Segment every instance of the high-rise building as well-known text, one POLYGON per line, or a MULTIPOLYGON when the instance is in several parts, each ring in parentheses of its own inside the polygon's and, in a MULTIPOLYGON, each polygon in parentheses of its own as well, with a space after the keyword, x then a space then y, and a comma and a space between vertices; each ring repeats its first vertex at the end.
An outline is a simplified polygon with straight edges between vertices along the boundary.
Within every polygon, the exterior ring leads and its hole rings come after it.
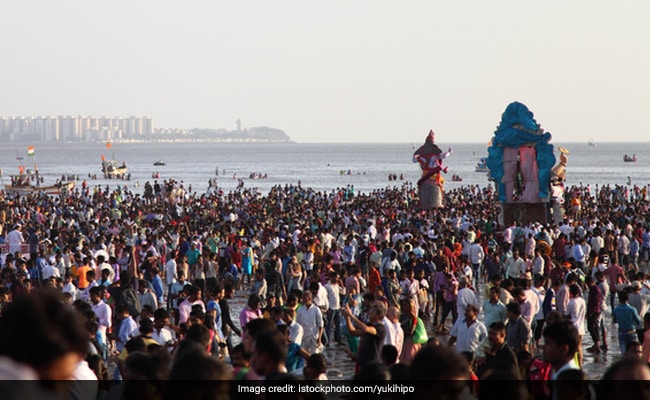
POLYGON ((42 117, 41 123, 43 127, 43 131, 40 136, 41 136, 41 140, 48 141, 56 141, 61 140, 60 131, 59 118, 52 116, 42 117))
POLYGON ((143 134, 148 136, 153 135, 154 131, 154 127, 153 122, 151 118, 147 116, 146 116, 142 118, 142 130, 143 134))
POLYGON ((80 122, 77 116, 59 116, 60 126, 60 134, 61 140, 68 141, 72 141, 80 139, 80 122))
POLYGON ((131 116, 127 119, 127 123, 128 129, 126 133, 129 136, 133 136, 137 135, 136 126, 136 118, 135 116, 131 116))

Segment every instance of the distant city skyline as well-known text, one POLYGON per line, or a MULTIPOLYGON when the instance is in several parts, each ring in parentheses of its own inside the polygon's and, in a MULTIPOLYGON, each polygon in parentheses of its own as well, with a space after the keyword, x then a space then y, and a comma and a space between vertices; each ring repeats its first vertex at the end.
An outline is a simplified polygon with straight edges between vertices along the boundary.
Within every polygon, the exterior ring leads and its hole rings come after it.
POLYGON ((650 23, 650 1, 609 2, 605 0, 550 2, 465 0, 461 2, 364 0, 355 1, 263 0, 235 1, 115 0, 108 2, 23 0, 1 3, 3 56, 0 66, 0 110, 3 115, 147 115, 159 126, 179 129, 233 127, 239 118, 249 126, 272 126, 283 130, 295 142, 422 142, 431 128, 440 142, 488 142, 508 103, 518 100, 528 106, 544 129, 553 133, 553 141, 648 141, 644 122, 650 106, 650 23))
POLYGON ((147 116, 111 117, 104 116, 68 115, 66 116, 0 116, 0 140, 19 141, 29 138, 42 141, 75 141, 84 140, 88 141, 107 140, 121 140, 128 137, 141 137, 155 134, 153 119, 147 116))
POLYGON ((202 140, 249 141, 290 141, 289 137, 280 129, 263 126, 259 127, 244 127, 240 119, 235 121, 236 129, 232 130, 221 127, 197 128, 155 128, 153 119, 147 116, 111 117, 105 116, 70 115, 66 116, 0 116, 0 141, 16 142, 35 141, 45 142, 68 141, 103 141, 179 139, 202 140))

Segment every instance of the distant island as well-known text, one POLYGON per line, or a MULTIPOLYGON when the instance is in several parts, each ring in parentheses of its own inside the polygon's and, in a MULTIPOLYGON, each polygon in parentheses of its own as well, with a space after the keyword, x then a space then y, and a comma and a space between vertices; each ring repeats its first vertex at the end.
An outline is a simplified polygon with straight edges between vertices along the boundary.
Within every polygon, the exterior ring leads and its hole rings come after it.
POLYGON ((169 142, 192 141, 231 142, 241 143, 252 142, 291 142, 290 137, 282 130, 265 126, 243 128, 240 120, 236 121, 236 130, 204 128, 183 129, 161 128, 155 128, 153 120, 149 116, 112 117, 80 116, 5 117, 0 116, 0 142, 135 142, 169 142))
POLYGON ((225 142, 287 142, 291 141, 290 137, 282 130, 269 127, 264 126, 260 127, 253 127, 245 129, 235 130, 195 128, 183 133, 171 133, 167 134, 163 133, 154 134, 151 139, 156 140, 167 140, 171 139, 182 140, 212 141, 225 142))

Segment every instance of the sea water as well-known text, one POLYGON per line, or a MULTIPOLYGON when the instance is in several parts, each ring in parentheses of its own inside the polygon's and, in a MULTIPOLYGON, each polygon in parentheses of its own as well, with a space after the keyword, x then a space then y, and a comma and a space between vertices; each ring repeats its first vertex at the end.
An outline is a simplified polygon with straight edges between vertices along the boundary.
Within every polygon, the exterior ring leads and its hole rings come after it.
MULTIPOLYGON (((245 187, 257 187, 265 194, 274 185, 296 184, 322 191, 353 185, 356 191, 366 192, 391 186, 398 186, 407 181, 416 182, 420 175, 419 166, 412 162, 412 154, 422 143, 344 143, 214 143, 210 142, 168 143, 113 143, 110 150, 102 143, 35 143, 35 156, 27 156, 27 144, 3 144, 0 148, 0 167, 3 171, 3 182, 8 184, 8 175, 17 173, 20 162, 28 169, 37 168, 49 184, 64 175, 74 175, 87 180, 91 186, 100 185, 115 188, 119 183, 141 192, 145 181, 153 182, 152 173, 160 173, 159 181, 172 178, 199 193, 205 193, 210 179, 217 178, 219 186, 227 191, 237 188, 239 179, 243 179, 245 187), (101 155, 127 164, 132 177, 129 182, 104 179, 101 173, 101 155), (266 174, 266 179, 249 179, 251 173, 266 174), (153 166, 156 160, 164 161, 166 166, 153 166), (388 180, 390 174, 397 175, 398 181, 388 180), (97 175, 98 180, 90 180, 88 175, 97 175)), ((601 143, 595 148, 586 143, 555 143, 555 155, 559 156, 558 147, 562 146, 570 151, 567 169, 567 185, 626 184, 629 178, 633 185, 646 185, 650 183, 650 146, 642 143, 601 143), (634 163, 623 163, 623 154, 636 154, 638 161, 634 163)), ((488 185, 487 173, 475 172, 476 163, 487 154, 487 145, 483 143, 465 143, 461 144, 437 142, 442 149, 452 148, 454 153, 443 162, 448 166, 445 187, 451 189, 464 185, 488 185), (460 175, 462 182, 452 182, 452 174, 460 175)))

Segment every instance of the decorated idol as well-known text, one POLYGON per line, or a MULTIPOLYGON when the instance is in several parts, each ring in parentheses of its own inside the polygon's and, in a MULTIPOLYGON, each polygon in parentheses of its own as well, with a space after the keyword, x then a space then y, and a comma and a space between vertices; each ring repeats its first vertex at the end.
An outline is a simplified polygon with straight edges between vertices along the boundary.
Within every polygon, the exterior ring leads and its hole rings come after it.
POLYGON ((419 162, 422 174, 421 177, 417 182, 420 194, 420 207, 425 210, 443 207, 443 192, 444 179, 441 175, 441 172, 447 173, 447 167, 443 167, 443 160, 452 153, 451 147, 444 153, 435 143, 435 134, 431 129, 424 144, 416 150, 413 156, 413 162, 419 162))

